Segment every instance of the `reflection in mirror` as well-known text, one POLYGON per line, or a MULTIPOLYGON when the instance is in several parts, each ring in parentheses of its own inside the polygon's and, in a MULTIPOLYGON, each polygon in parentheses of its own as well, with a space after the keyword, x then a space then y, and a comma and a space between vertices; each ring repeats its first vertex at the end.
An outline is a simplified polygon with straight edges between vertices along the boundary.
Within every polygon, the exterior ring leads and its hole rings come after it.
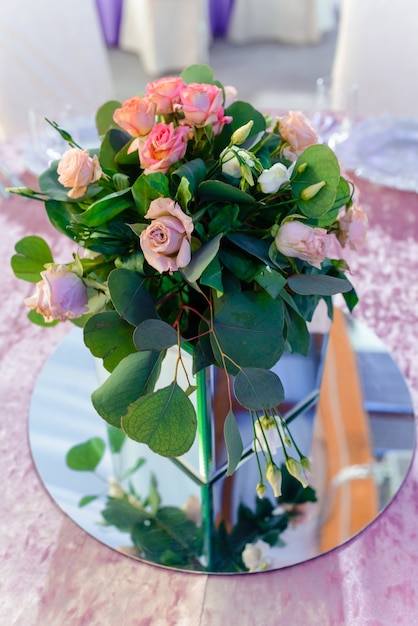
POLYGON ((278 450, 276 462, 283 470, 281 494, 277 499, 270 488, 261 499, 254 491, 259 478, 257 458, 252 448, 252 425, 247 413, 236 413, 246 447, 243 461, 233 476, 226 477, 226 457, 223 442, 223 423, 225 395, 221 382, 207 374, 203 397, 213 421, 200 416, 199 435, 193 448, 179 460, 155 456, 146 446, 127 440, 119 430, 107 426, 93 410, 89 396, 98 385, 98 368, 84 345, 80 329, 71 331, 48 360, 37 381, 32 400, 29 427, 31 449, 39 475, 56 503, 82 528, 108 546, 140 560, 185 571, 228 573, 246 573, 283 567, 311 559, 340 545, 369 525, 394 497, 403 481, 412 458, 415 430, 412 405, 406 383, 383 343, 365 325, 337 311, 328 337, 313 331, 309 356, 289 354, 280 360, 277 371, 285 388, 286 404, 280 407, 287 420, 292 422, 292 433, 300 449, 309 456, 313 469, 309 484, 305 488, 285 471, 283 451, 278 450))

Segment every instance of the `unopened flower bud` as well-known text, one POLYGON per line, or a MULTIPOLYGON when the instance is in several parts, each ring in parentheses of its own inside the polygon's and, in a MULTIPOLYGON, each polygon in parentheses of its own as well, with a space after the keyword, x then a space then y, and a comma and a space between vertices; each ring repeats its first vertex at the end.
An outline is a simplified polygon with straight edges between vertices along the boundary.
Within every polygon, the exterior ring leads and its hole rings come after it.
POLYGON ((264 483, 263 482, 259 482, 256 487, 256 491, 258 498, 262 499, 264 496, 267 490, 267 489, 264 483))
POLYGON ((311 185, 302 190, 301 195, 302 200, 306 201, 314 197, 325 185, 325 181, 321 181, 319 182, 311 185))
POLYGON ((302 163, 298 166, 297 171, 299 174, 303 173, 306 169, 308 165, 305 161, 304 163, 302 163))
POLYGON ((275 497, 280 497, 281 494, 282 474, 279 468, 271 462, 269 462, 266 467, 266 471, 265 476, 267 480, 271 486, 275 497))
POLYGON ((231 144, 237 145, 241 145, 248 137, 253 125, 253 120, 251 120, 245 124, 234 131, 231 137, 231 144))
POLYGON ((304 470, 312 474, 312 466, 309 459, 305 456, 303 456, 300 458, 301 464, 304 470))
POLYGON ((304 488, 308 486, 308 482, 306 480, 302 466, 297 460, 289 456, 286 460, 286 468, 289 473, 290 474, 299 481, 304 488))

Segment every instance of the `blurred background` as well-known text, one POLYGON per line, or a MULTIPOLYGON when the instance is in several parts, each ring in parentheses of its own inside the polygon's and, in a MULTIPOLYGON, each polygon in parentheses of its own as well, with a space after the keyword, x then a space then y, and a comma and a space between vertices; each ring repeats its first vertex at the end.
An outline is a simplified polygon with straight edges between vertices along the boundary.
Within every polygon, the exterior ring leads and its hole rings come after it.
POLYGON ((123 100, 143 93, 146 83, 161 76, 173 74, 194 63, 207 63, 213 67, 216 78, 226 85, 235 85, 240 99, 251 101, 256 108, 301 109, 307 112, 322 110, 343 111, 353 118, 359 115, 373 116, 388 113, 397 116, 418 118, 418 54, 417 45, 418 15, 414 0, 398 0, 395 11, 391 0, 311 0, 59 0, 14 0, 2 5, 0 29, 0 142, 20 133, 35 131, 40 117, 48 116, 60 121, 69 116, 92 115, 102 103, 109 99, 123 100))

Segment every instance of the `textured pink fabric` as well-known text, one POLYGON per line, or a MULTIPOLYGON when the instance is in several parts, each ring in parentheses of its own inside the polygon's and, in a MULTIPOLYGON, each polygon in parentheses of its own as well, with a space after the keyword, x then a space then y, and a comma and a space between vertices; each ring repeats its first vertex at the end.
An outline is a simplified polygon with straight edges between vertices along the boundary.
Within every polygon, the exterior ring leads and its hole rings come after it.
MULTIPOLYGON (((172 572, 138 563, 98 543, 64 515, 47 494, 33 466, 28 444, 27 421, 32 391, 45 360, 71 326, 42 330, 26 321, 22 299, 31 292, 31 286, 15 279, 9 267, 15 241, 26 234, 44 234, 54 249, 57 261, 66 261, 72 248, 71 241, 64 242, 46 222, 42 205, 16 197, 0 204, 0 251, 2 298, 0 321, 0 473, 2 480, 0 550, 0 623, 5 625, 30 626, 202 626, 281 624, 291 626, 385 626, 418 624, 418 461, 414 461, 411 471, 395 499, 373 524, 344 546, 309 562, 278 571, 242 576, 210 576, 172 572)), ((353 279, 362 301, 355 315, 364 320, 384 340, 407 377, 416 407, 418 399, 418 369, 416 353, 418 342, 418 195, 386 189, 358 180, 361 202, 369 216, 371 228, 366 250, 352 261, 353 279)))

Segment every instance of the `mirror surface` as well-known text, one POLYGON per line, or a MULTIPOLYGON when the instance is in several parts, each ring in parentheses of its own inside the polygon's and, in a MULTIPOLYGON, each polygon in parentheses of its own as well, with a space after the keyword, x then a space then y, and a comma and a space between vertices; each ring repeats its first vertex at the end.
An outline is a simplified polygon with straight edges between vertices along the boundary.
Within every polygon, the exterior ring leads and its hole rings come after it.
MULTIPOLYGON (((310 483, 306 489, 284 472, 281 498, 275 499, 271 490, 261 501, 254 492, 259 478, 256 456, 251 449, 252 427, 243 429, 247 445, 245 459, 233 476, 225 477, 225 458, 219 424, 210 437, 211 456, 206 464, 199 461, 199 449, 208 442, 201 435, 188 454, 177 460, 159 457, 142 444, 120 439, 119 432, 108 428, 92 407, 90 395, 99 385, 100 371, 83 342, 82 331, 76 328, 67 335, 46 363, 37 381, 32 398, 29 423, 30 446, 37 470, 47 490, 62 510, 87 532, 111 548, 143 561, 180 570, 225 573, 244 573, 266 569, 277 569, 313 558, 342 544, 370 524, 393 498, 403 481, 411 462, 415 441, 415 428, 412 404, 406 384, 397 366, 381 341, 363 324, 350 317, 341 317, 340 336, 333 326, 327 345, 314 334, 309 356, 288 355, 278 363, 288 403, 281 409, 286 417, 300 413, 290 426, 299 447, 310 457, 314 469, 310 483), (94 471, 80 470, 87 452, 96 454, 98 437, 104 442, 105 452, 94 471), (69 450, 75 447, 72 464, 80 469, 71 469, 66 461, 69 450), (255 558, 254 544, 261 539, 260 550, 255 558), (90 442, 85 449, 76 446, 90 442)), ((225 400, 225 394, 217 387, 213 409, 225 400)))

